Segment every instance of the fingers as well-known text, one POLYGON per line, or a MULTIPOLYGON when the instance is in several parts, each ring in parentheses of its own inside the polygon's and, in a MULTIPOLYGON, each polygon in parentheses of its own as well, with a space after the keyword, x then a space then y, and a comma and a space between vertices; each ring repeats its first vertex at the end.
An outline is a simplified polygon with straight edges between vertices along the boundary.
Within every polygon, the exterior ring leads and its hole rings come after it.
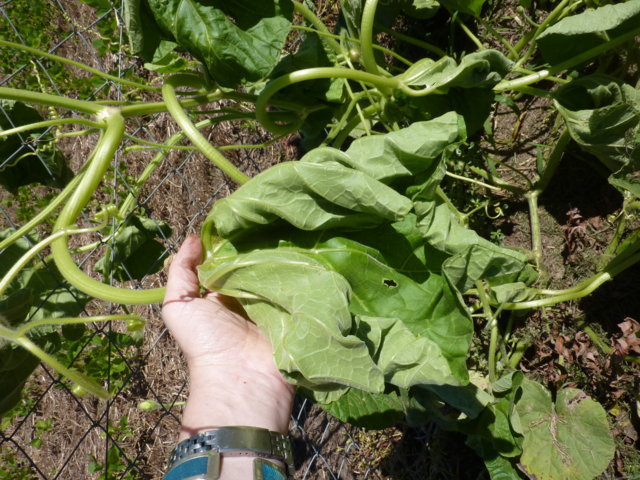
POLYGON ((199 297, 199 285, 196 268, 201 262, 202 258, 202 247, 199 237, 192 235, 186 238, 173 260, 169 268, 168 277, 164 302, 166 304, 170 302, 184 300, 199 297))

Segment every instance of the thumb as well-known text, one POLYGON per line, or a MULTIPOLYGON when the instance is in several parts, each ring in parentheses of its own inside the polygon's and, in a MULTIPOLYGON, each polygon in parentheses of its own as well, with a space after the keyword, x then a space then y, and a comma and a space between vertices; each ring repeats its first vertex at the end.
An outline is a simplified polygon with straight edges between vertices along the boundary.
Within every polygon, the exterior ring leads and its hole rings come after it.
POLYGON ((186 300, 200 296, 199 282, 197 277, 196 268, 202 261, 202 247, 199 237, 194 235, 190 235, 185 240, 175 256, 169 268, 164 304, 176 301, 186 300))

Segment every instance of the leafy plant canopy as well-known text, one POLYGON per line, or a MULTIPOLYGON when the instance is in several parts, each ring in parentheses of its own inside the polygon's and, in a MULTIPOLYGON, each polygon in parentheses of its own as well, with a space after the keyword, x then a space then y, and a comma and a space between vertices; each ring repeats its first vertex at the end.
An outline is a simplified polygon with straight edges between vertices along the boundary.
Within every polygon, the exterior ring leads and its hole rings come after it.
MULTIPOLYGON (((171 226, 136 209, 136 194, 150 181, 158 162, 153 159, 119 204, 96 207, 94 193, 101 189, 130 119, 164 111, 172 116, 181 130, 158 147, 171 150, 185 137, 239 188, 213 206, 201 230, 207 257, 198 272, 202 286, 239 299, 249 317, 270 337, 279 371, 304 393, 342 420, 378 429, 404 419, 414 425, 433 421, 467 435, 469 445, 483 458, 491 478, 590 479, 605 471, 615 451, 604 408, 577 388, 550 390, 516 370, 525 344, 512 337, 515 311, 528 311, 584 297, 640 260, 640 235, 627 227, 640 206, 640 95, 632 69, 613 66, 602 58, 634 49, 640 30, 640 0, 595 6, 580 0, 552 1, 544 20, 515 40, 503 38, 484 16, 489 9, 483 0, 341 1, 339 22, 326 25, 306 2, 294 0, 124 0, 122 7, 131 51, 160 76, 161 87, 75 65, 130 89, 163 97, 155 104, 129 98, 113 106, 31 90, 0 87, 0 184, 13 194, 24 185, 45 184, 58 189, 58 195, 22 227, 0 233, 0 368, 2 375, 0 411, 7 411, 18 399, 23 384, 41 360, 94 395, 109 396, 101 385, 53 358, 59 326, 92 321, 129 321, 132 329, 140 326, 136 315, 78 317, 84 304, 93 298, 129 305, 161 302, 164 289, 139 290, 116 286, 158 271, 166 254, 162 241, 172 236, 171 226), (596 273, 566 290, 550 290, 542 258, 538 203, 568 147, 580 149, 600 163, 624 200, 614 240, 596 273), (535 174, 518 184, 486 156, 463 176, 454 172, 481 132, 490 133, 489 114, 497 101, 516 108, 522 96, 549 99, 549 113, 555 119, 554 144, 538 157, 535 174), (298 132, 307 153, 298 161, 280 163, 251 178, 230 162, 202 133, 203 128, 234 118, 256 120, 276 138, 298 132), (502 246, 486 239, 470 226, 470 216, 486 207, 495 191, 526 202, 530 210, 532 247, 529 251, 502 246), (100 135, 86 164, 74 173, 56 144, 62 131, 79 125, 100 135), (97 235, 109 247, 90 273, 79 268, 67 240, 78 233, 97 235), (455 205, 443 179, 475 189, 484 200, 479 207, 455 205), (436 32, 445 19, 447 36, 416 36, 399 26, 416 24, 436 32), (40 252, 49 247, 59 280, 43 276, 40 252), (225 115, 214 117, 200 107, 225 99, 225 115), (481 325, 489 332, 489 344, 480 352, 473 340, 481 325), (487 32, 483 42, 473 32, 477 24, 487 32), (470 355, 487 358, 472 369, 470 355), (466 35, 469 44, 462 49, 457 35, 466 35), (74 115, 47 115, 52 109, 74 115)), ((68 65, 69 60, 0 39, 0 46, 68 65)))

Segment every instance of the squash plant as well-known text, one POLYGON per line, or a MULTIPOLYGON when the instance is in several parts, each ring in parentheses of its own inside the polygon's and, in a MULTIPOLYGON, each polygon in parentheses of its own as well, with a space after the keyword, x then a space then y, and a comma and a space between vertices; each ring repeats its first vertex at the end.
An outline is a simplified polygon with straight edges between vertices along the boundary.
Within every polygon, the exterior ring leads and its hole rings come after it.
POLYGON ((577 389, 562 389, 554 395, 516 370, 523 347, 505 340, 512 333, 500 328, 499 317, 508 311, 533 309, 583 297, 640 260, 640 235, 626 230, 628 218, 639 206, 640 94, 623 71, 616 77, 603 66, 595 75, 580 75, 584 66, 615 50, 627 48, 640 33, 640 0, 584 9, 582 0, 560 0, 543 20, 513 45, 484 21, 485 27, 506 52, 486 48, 467 26, 482 19, 483 0, 404 1, 342 0, 338 24, 327 26, 306 2, 292 0, 203 1, 125 0, 122 7, 132 53, 144 59, 146 67, 164 76, 161 87, 113 76, 49 53, 0 39, 0 46, 72 65, 132 90, 159 92, 163 101, 102 103, 0 86, 4 117, 0 119, 0 183, 9 190, 38 181, 63 185, 57 197, 23 227, 1 233, 0 250, 2 410, 9 409, 36 363, 42 360, 88 391, 104 398, 109 392, 80 373, 67 368, 46 352, 37 338, 54 326, 93 321, 125 320, 138 329, 141 320, 133 315, 76 318, 78 311, 36 308, 34 298, 50 292, 35 286, 33 258, 47 246, 58 271, 78 296, 129 305, 161 302, 164 289, 136 290, 110 285, 79 268, 67 240, 74 234, 99 231, 113 253, 96 264, 94 273, 121 281, 161 268, 162 249, 156 239, 172 235, 170 225, 136 214, 136 195, 159 163, 153 158, 120 205, 106 205, 89 228, 77 225, 122 143, 128 119, 168 111, 181 130, 157 148, 172 149, 185 137, 239 187, 232 195, 215 203, 201 230, 207 257, 198 270, 202 286, 239 299, 250 318, 269 335, 280 372, 333 415, 356 424, 378 429, 404 419, 414 425, 430 421, 463 433, 485 462, 491 478, 591 479, 604 471, 615 449, 603 407, 577 389), (614 239, 595 275, 563 291, 546 288, 537 204, 571 141, 596 158, 609 173, 609 180, 625 199, 614 239), (536 177, 519 184, 501 177, 495 164, 473 168, 474 177, 461 177, 447 170, 485 124, 494 103, 525 95, 550 98, 557 116, 558 135, 549 155, 538 159, 536 177), (496 189, 528 201, 533 249, 525 251, 498 246, 472 230, 440 185, 445 175, 490 191, 496 189), (297 131, 307 152, 299 161, 280 163, 252 178, 236 168, 200 131, 220 121, 253 118, 277 138, 297 131), (90 157, 78 172, 70 172, 48 129, 77 124, 101 133, 90 157), (394 30, 394 19, 404 15, 432 28, 443 18, 470 37, 477 51, 463 52, 394 30), (484 319, 491 333, 486 372, 467 370, 475 322, 484 319), (380 31, 397 43, 409 43, 424 56, 408 58, 375 42, 380 31), (48 149, 34 168, 25 146, 36 139, 48 149), (49 237, 37 239, 35 227, 54 216, 55 222, 49 237), (34 105, 69 111, 70 115, 44 119, 34 105), (221 116, 209 115, 200 107, 222 100, 228 105, 221 116), (283 53, 293 31, 301 39, 296 49, 283 53), (588 435, 593 445, 578 441, 588 435))

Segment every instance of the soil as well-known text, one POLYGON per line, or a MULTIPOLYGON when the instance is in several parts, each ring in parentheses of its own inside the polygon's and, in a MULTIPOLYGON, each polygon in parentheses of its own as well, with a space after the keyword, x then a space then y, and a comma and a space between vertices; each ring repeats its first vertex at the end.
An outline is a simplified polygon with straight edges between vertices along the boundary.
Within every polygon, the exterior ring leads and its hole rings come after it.
MULTIPOLYGON (((100 478, 110 457, 111 478, 160 478, 177 435, 181 408, 170 404, 185 400, 189 389, 185 366, 178 349, 162 325, 158 306, 135 308, 148 322, 140 344, 115 357, 127 359, 123 385, 108 403, 73 395, 54 373, 40 366, 29 381, 21 411, 0 429, 0 459, 15 457, 14 473, 20 468, 35 472, 32 476, 0 478, 100 478), (142 411, 137 402, 149 399, 167 404, 156 411, 142 411), (51 429, 43 429, 41 421, 53 417, 51 429), (128 419, 126 425, 115 427, 122 418, 128 419), (88 473, 93 457, 95 472, 88 473)), ((635 403, 640 391, 639 365, 625 362, 616 347, 625 336, 624 324, 640 319, 640 266, 636 265, 582 300, 556 306, 521 317, 515 333, 532 344, 520 364, 521 369, 553 390, 565 386, 577 386, 602 403, 609 413, 618 448, 616 457, 602 478, 639 478, 638 432, 640 424, 635 403)), ((304 399, 297 399, 290 430, 296 461, 296 479, 482 479, 484 465, 464 443, 464 438, 430 425, 416 430, 403 425, 379 431, 368 431, 340 422, 304 399)), ((542 261, 548 288, 561 289, 572 285, 592 274, 613 233, 612 220, 620 211, 621 197, 579 152, 570 149, 540 201, 539 210, 543 246, 542 261)), ((143 190, 139 196, 140 210, 173 226, 173 235, 165 242, 171 253, 188 233, 197 233, 212 203, 232 192, 235 187, 202 156, 178 150, 167 155, 153 174, 153 190, 143 190)), ((491 115, 492 136, 477 138, 497 160, 511 167, 497 166, 504 178, 522 186, 527 180, 512 172, 514 167, 533 181, 538 152, 546 153, 557 135, 555 120, 548 112, 548 101, 518 102, 516 110, 502 102, 491 115)), ((265 148, 226 151, 225 155, 250 177, 278 162, 297 159, 299 154, 294 137, 265 148)), ((502 232, 504 245, 530 249, 531 239, 527 206, 506 192, 499 192, 495 200, 509 207, 494 225, 502 232)), ((215 145, 253 144, 267 141, 270 137, 256 125, 225 124, 206 133, 215 145)), ((74 19, 70 29, 67 17, 56 17, 60 28, 85 33, 89 43, 99 37, 90 26, 93 13, 85 4, 62 0, 67 16, 74 19)), ((62 45, 57 53, 107 70, 115 66, 117 58, 111 54, 99 59, 87 54, 86 43, 80 36, 62 45)), ((152 141, 169 137, 177 128, 166 115, 155 115, 130 132, 152 141)), ((60 144, 75 171, 90 153, 91 142, 71 137, 60 144)), ((502 19, 506 37, 511 30, 515 36, 522 26, 513 23, 517 2, 508 1, 494 14, 502 19)), ((134 179, 142 170, 148 156, 141 152, 125 173, 134 179)), ((165 284, 164 272, 145 277, 143 288, 165 284)), ((3 208, 2 230, 18 221, 13 210, 3 208)), ((88 314, 116 313, 111 307, 90 303, 88 314)), ((97 325, 90 328, 99 336, 109 335, 109 329, 97 325)), ((325 15, 335 15, 335 3, 328 2, 325 15)), ((94 262, 103 250, 96 250, 87 261, 94 262)))

